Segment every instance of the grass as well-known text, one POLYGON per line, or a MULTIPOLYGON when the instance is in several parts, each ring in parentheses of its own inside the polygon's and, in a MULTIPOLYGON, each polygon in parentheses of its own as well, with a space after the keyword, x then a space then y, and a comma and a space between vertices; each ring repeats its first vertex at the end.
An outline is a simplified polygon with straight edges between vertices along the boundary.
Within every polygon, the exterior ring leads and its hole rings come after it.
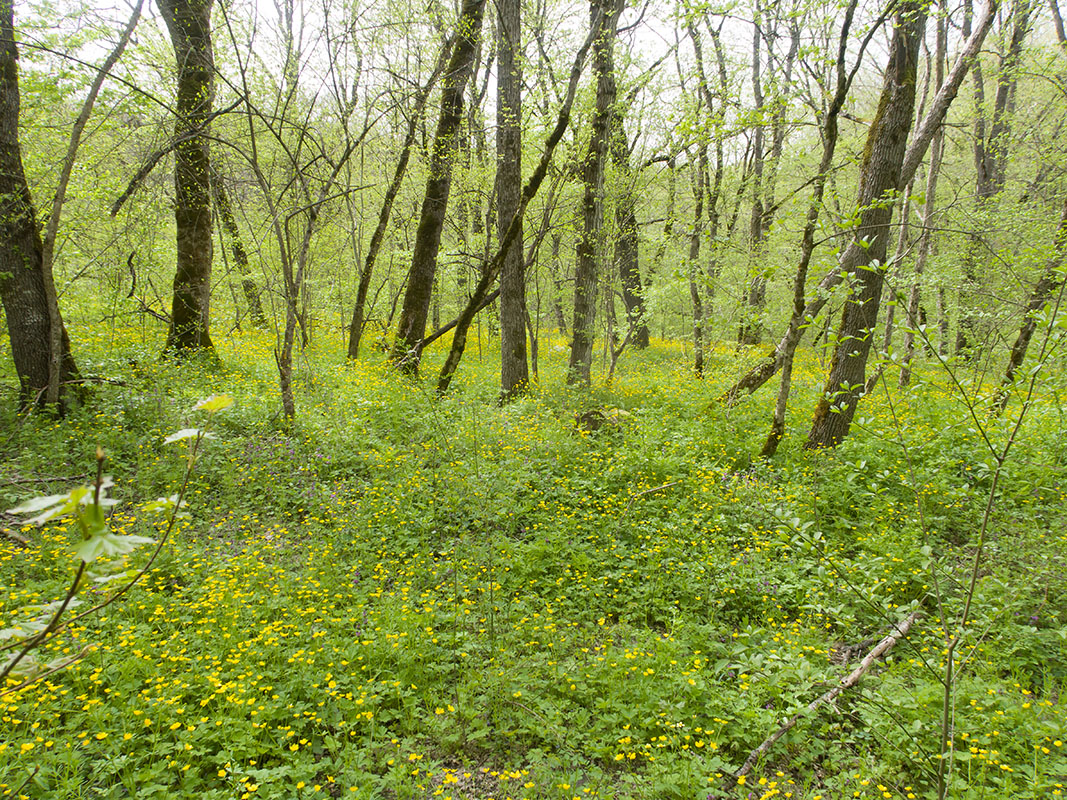
MULTIPOLYGON (((78 664, 0 702, 0 797, 358 798, 904 798, 932 796, 939 747, 940 657, 945 641, 930 601, 933 574, 954 615, 991 478, 979 437, 941 373, 928 369, 921 384, 892 396, 898 429, 883 392, 865 400, 854 435, 835 452, 805 453, 800 447, 822 374, 811 352, 799 363, 787 438, 774 462, 752 461, 767 431, 767 389, 729 410, 710 404, 742 369, 732 347, 713 349, 705 382, 690 377, 681 344, 659 341, 645 353, 626 353, 613 384, 583 395, 563 388, 564 341, 542 342, 541 382, 528 397, 502 409, 494 405, 497 364, 473 348, 448 399, 432 400, 432 379, 444 349, 428 353, 422 383, 403 380, 375 357, 345 364, 337 335, 321 333, 298 363, 298 419, 290 429, 279 420, 271 337, 252 332, 217 338, 221 366, 211 369, 160 363, 153 331, 76 324, 72 332, 85 371, 125 381, 97 388, 91 402, 65 420, 13 417, 14 387, 8 366, 0 413, 0 501, 5 509, 33 494, 67 490, 75 473, 88 478, 97 444, 106 449, 119 505, 111 525, 121 533, 159 534, 144 505, 176 489, 185 461, 163 437, 190 424, 188 410, 201 396, 224 391, 236 397, 194 473, 188 510, 160 560, 130 597, 55 641, 49 658, 93 647, 78 664), (852 668, 844 663, 920 603, 928 612, 910 636, 852 692, 798 724, 739 787, 726 789, 726 775, 786 719, 852 668), (574 415, 591 408, 626 411, 594 433, 579 431, 574 415)), ((1000 491, 953 708, 953 797, 1060 797, 1067 779, 1063 685, 1067 672, 1067 535, 1064 472, 1067 456, 1053 378, 1026 429, 1000 491)), ((22 531, 30 546, 0 538, 0 627, 10 624, 25 606, 61 597, 72 571, 71 532, 56 524, 22 531)))

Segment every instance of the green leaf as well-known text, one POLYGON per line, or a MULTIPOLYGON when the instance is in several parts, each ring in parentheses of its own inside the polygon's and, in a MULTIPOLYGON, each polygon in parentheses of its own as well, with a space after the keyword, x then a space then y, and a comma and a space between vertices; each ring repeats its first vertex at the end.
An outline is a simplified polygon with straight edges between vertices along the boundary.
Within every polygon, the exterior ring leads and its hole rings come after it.
POLYGON ((168 497, 161 497, 146 504, 143 509, 147 512, 157 512, 169 510, 178 504, 178 494, 173 494, 168 497))
POLYGON ((173 433, 165 438, 163 443, 167 444, 198 436, 204 434, 200 429, 192 428, 186 428, 173 433))
POLYGON ((15 507, 8 509, 7 513, 14 514, 26 514, 44 510, 64 502, 69 498, 69 494, 62 495, 54 495, 32 498, 15 507))
POLYGON ((155 543, 153 539, 135 535, 120 535, 110 532, 102 532, 80 543, 74 547, 74 554, 84 562, 89 563, 103 556, 113 556, 127 554, 143 544, 155 543))
POLYGON ((225 394, 220 395, 213 395, 200 401, 194 406, 194 410, 202 410, 213 413, 226 409, 233 405, 234 401, 233 397, 225 394))

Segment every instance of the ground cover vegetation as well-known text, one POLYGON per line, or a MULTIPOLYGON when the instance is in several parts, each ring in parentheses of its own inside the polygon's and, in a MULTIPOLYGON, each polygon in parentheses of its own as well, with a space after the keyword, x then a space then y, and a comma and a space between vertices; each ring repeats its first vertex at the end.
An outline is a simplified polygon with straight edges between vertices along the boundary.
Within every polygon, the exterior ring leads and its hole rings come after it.
MULTIPOLYGON (((752 460, 764 413, 759 403, 695 414, 731 378, 732 347, 711 355, 725 369, 701 382, 688 373, 681 347, 657 341, 608 389, 589 397, 563 389, 564 353, 544 363, 546 388, 502 409, 479 387, 498 366, 489 359, 471 375, 471 390, 442 402, 377 361, 339 367, 336 349, 313 350, 299 395, 310 411, 289 431, 270 423, 271 338, 252 331, 226 344, 241 358, 211 369, 128 363, 142 346, 137 331, 74 328, 96 367, 126 379, 62 421, 5 412, 5 501, 12 505, 32 485, 60 485, 56 463, 92 465, 94 447, 103 446, 115 484, 114 531, 156 538, 163 523, 144 506, 180 482, 186 463, 163 439, 187 425, 195 399, 225 388, 234 398, 192 474, 186 510, 161 557, 125 601, 72 627, 46 648, 57 659, 92 645, 79 662, 3 700, 3 791, 29 796, 386 797, 719 797, 729 775, 769 733, 846 673, 891 624, 922 604, 928 614, 856 690, 801 721, 728 796, 923 797, 935 792, 945 639, 928 599, 936 577, 948 608, 958 613, 993 470, 950 385, 934 376, 906 392, 865 402, 863 430, 835 451, 808 451, 786 444, 775 462, 752 460), (573 409, 592 402, 618 420, 589 433, 576 427, 573 409)), ((1055 424, 1061 410, 1051 401, 1036 411, 998 488, 992 529, 952 700, 953 796, 1057 796, 1063 789, 1065 724, 1060 689, 1065 675, 1063 442, 1055 424)), ((69 525, 56 524, 2 543, 6 618, 62 596, 72 569, 69 525)), ((804 359, 798 369, 805 395, 817 394, 820 365, 804 359)))
POLYGON ((0 797, 407 798, 981 798, 1062 796, 1067 779, 1067 513, 1064 82, 1067 40, 1058 3, 876 0, 650 4, 465 0, 458 3, 161 0, 157 7, 0 1, 0 496, 0 797))

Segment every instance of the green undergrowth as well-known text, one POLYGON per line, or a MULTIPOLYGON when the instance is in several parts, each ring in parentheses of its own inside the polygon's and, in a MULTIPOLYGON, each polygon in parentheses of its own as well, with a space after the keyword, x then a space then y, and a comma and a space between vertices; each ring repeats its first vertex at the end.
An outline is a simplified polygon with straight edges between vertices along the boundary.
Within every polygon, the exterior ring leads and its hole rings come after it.
MULTIPOLYGON (((0 701, 0 797, 359 798, 904 798, 933 796, 939 749, 944 635, 937 624, 939 606, 958 616, 994 468, 955 390, 931 367, 909 391, 877 392, 864 401, 854 433, 838 451, 811 453, 800 449, 820 382, 820 363, 808 352, 798 366, 789 435, 774 461, 753 459, 767 433, 769 388, 727 410, 712 401, 741 371, 734 347, 715 349, 705 381, 690 377, 681 345, 664 342, 624 356, 612 385, 583 393, 564 388, 565 342, 542 342, 541 377, 528 396, 502 408, 495 403, 496 363, 470 352, 450 397, 433 400, 432 381, 443 352, 428 352, 421 382, 398 377, 374 353, 351 365, 323 332, 297 364, 298 418, 289 426, 279 416, 271 337, 249 332, 220 339, 218 365, 166 364, 136 330, 74 329, 85 373, 110 379, 65 420, 14 416, 14 382, 6 380, 0 410, 0 508, 88 481, 98 444, 107 453, 118 532, 159 535, 144 506, 179 483, 185 462, 163 438, 190 423, 184 409, 213 392, 234 395, 194 473, 185 517, 146 579, 129 597, 60 637, 48 655, 87 653, 77 664, 0 701), (799 721, 735 788, 726 779, 767 736, 849 672, 892 625, 921 607, 913 632, 854 689, 799 721)), ((1053 395, 1036 404, 998 490, 952 709, 953 797, 1058 797, 1067 774, 1062 686, 1067 675, 1067 539, 1062 412, 1053 395)), ((61 596, 72 572, 71 531, 57 523, 38 531, 3 518, 13 536, 0 539, 0 622, 61 596)), ((83 602, 105 596, 100 586, 83 592, 83 602)), ((988 428, 1003 439, 1011 417, 988 428)))

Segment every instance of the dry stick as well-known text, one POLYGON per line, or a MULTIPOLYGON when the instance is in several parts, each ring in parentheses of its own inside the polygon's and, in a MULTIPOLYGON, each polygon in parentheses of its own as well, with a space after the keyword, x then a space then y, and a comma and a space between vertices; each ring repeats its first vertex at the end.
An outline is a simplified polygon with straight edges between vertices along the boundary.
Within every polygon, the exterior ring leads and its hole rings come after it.
POLYGON ((636 499, 642 496, 672 487, 681 483, 681 481, 674 481, 658 486, 654 487, 632 494, 623 515, 624 517, 628 515, 636 499))
POLYGON ((893 631, 882 639, 877 646, 867 654, 853 672, 843 679, 835 686, 813 701, 803 710, 792 717, 773 734, 752 751, 742 766, 730 779, 726 788, 730 788, 736 784, 737 779, 750 773, 761 757, 781 738, 803 718, 823 705, 833 700, 844 691, 856 685, 877 659, 885 654, 902 638, 907 635, 913 623, 918 619, 922 612, 917 610, 896 625, 893 631))

